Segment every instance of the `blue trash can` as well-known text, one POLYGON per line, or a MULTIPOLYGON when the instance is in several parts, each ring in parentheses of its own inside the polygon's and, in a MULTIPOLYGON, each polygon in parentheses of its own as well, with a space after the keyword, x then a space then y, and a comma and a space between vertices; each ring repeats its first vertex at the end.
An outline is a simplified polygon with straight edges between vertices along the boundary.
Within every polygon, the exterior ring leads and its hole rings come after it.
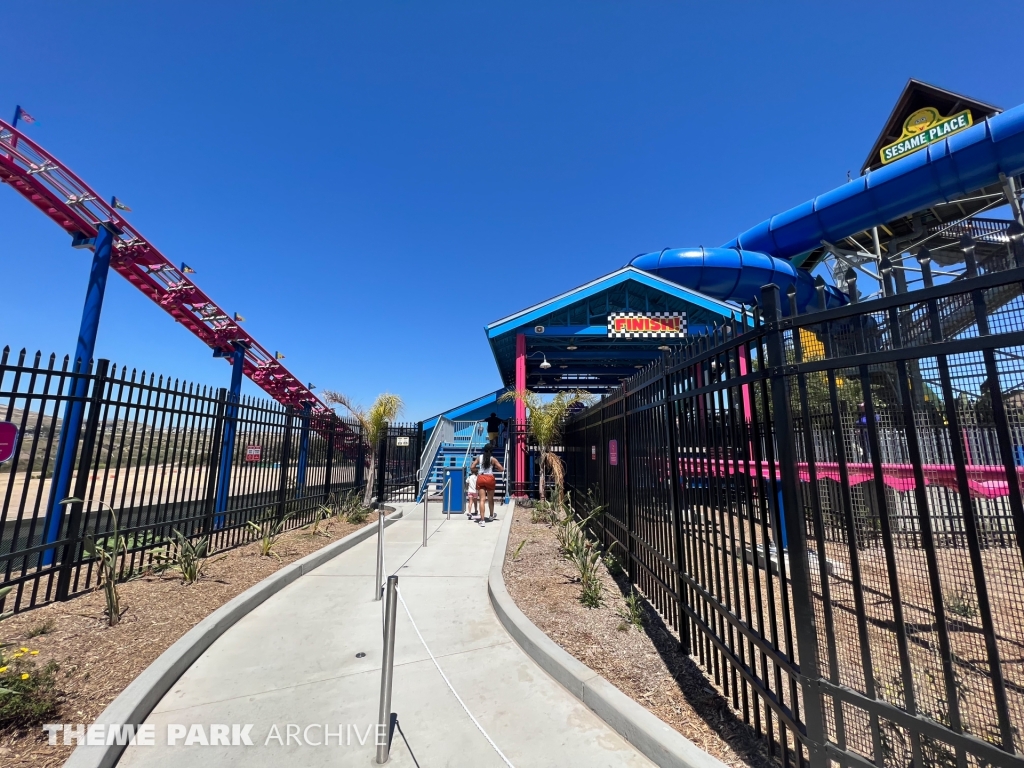
POLYGON ((464 509, 464 496, 465 470, 461 467, 450 467, 445 469, 444 476, 445 484, 443 498, 443 513, 462 513, 464 509))

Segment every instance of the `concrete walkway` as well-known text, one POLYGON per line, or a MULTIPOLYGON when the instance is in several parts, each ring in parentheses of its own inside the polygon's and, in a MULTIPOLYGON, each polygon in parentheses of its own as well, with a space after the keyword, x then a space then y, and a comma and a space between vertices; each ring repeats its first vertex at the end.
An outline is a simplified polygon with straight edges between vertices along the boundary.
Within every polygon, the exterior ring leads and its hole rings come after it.
MULTIPOLYGON (((210 647, 163 698, 146 722, 155 725, 155 746, 129 746, 118 765, 132 767, 257 766, 374 766, 373 725, 376 721, 380 686, 382 602, 372 601, 376 551, 375 537, 352 548, 279 592, 237 623, 210 647), (209 739, 212 724, 247 726, 254 746, 203 746, 197 730, 194 745, 167 746, 168 725, 182 725, 186 733, 197 723, 209 739), (325 723, 331 731, 330 746, 307 744, 323 740, 325 723)), ((487 596, 487 576, 501 526, 493 522, 483 529, 458 514, 445 523, 438 503, 431 506, 429 547, 422 549, 422 506, 407 504, 404 517, 385 533, 385 561, 389 572, 399 575, 399 586, 414 619, 449 680, 494 741, 517 768, 544 766, 649 766, 653 765, 536 665, 509 636, 494 615, 487 596)), ((389 764, 403 768, 487 768, 505 765, 445 685, 399 603, 392 708, 398 717, 389 764)), ((498 515, 512 514, 510 507, 501 507, 498 515)))

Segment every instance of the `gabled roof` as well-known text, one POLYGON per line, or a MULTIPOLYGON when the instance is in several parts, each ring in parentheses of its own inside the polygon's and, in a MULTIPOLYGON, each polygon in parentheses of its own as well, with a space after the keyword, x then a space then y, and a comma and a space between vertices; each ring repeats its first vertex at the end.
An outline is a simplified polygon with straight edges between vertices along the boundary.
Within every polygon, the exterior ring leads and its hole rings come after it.
POLYGON ((904 88, 882 130, 867 156, 861 169, 861 174, 882 166, 880 152, 882 148, 899 140, 903 133, 903 126, 907 118, 914 112, 925 107, 935 107, 944 116, 950 116, 966 109, 971 109, 973 122, 978 122, 988 117, 1003 112, 1000 108, 942 88, 911 78, 904 88))
POLYGON ((685 302, 695 304, 712 313, 727 318, 733 317, 740 311, 738 307, 709 297, 631 266, 626 266, 621 269, 485 326, 485 330, 490 340, 518 327, 529 326, 533 321, 588 298, 610 288, 632 280, 685 302))
MULTIPOLYGON (((501 409, 514 411, 514 404, 499 404, 498 400, 509 388, 502 388, 450 409, 423 421, 423 430, 430 430, 435 426, 439 418, 444 417, 453 421, 460 420, 476 420, 477 412, 483 409, 499 410, 501 409)), ((508 414, 498 414, 505 418, 508 414)), ((484 416, 489 415, 484 412, 484 416)))
POLYGON ((515 386, 516 337, 521 333, 525 338, 527 361, 527 387, 534 391, 549 392, 567 388, 583 388, 593 392, 608 392, 625 377, 661 356, 663 350, 684 340, 652 337, 627 339, 610 338, 607 330, 608 314, 627 312, 685 314, 687 333, 699 333, 738 316, 743 310, 737 306, 707 296, 633 266, 628 266, 490 324, 485 329, 503 384, 507 387, 515 386))

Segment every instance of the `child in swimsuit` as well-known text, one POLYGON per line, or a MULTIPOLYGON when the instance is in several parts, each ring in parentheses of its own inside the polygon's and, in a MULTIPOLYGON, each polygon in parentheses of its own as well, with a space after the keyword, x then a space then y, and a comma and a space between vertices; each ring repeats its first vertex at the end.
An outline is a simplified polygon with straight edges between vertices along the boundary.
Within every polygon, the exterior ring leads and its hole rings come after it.
POLYGON ((467 520, 473 521, 479 517, 478 498, 477 486, 478 472, 477 468, 473 467, 470 474, 467 479, 467 520))

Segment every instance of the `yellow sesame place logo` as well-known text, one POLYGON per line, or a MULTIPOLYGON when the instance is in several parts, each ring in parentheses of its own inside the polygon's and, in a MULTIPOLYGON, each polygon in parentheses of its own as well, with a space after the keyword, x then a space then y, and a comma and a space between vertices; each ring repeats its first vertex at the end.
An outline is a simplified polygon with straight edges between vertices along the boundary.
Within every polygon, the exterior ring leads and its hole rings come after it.
POLYGON ((886 164, 918 150, 932 143, 969 127, 974 123, 969 109, 948 117, 943 117, 938 110, 932 107, 926 107, 912 113, 904 122, 902 136, 898 141, 880 149, 881 163, 886 164))
POLYGON ((918 110, 911 114, 904 123, 903 130, 903 136, 909 136, 918 134, 935 124, 942 121, 942 117, 937 109, 929 107, 918 110))

